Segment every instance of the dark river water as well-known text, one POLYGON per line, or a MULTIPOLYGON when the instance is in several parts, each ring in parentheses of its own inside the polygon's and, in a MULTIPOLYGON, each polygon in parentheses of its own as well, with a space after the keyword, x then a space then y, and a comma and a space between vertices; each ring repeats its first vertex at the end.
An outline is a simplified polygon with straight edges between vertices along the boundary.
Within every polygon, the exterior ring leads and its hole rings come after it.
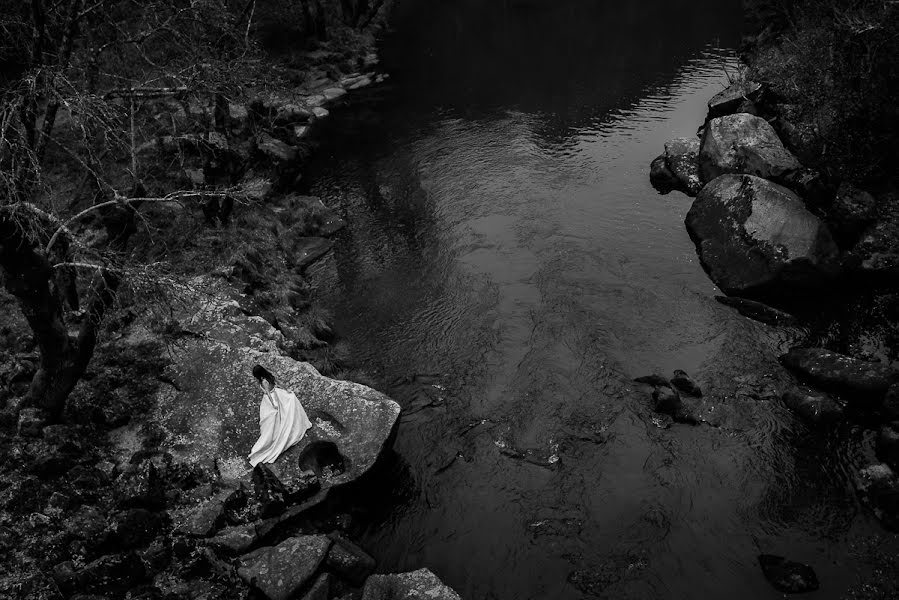
POLYGON ((852 485, 854 469, 870 460, 868 433, 852 427, 825 434, 807 432, 771 395, 740 396, 743 389, 786 382, 775 356, 803 337, 799 329, 775 329, 745 319, 713 300, 717 290, 704 273, 682 222, 691 200, 677 193, 659 197, 648 184, 648 166, 669 137, 693 135, 705 116, 705 104, 735 70, 742 15, 739 0, 558 1, 554 0, 403 0, 398 5, 380 54, 388 82, 353 94, 317 132, 321 145, 306 173, 306 187, 345 214, 349 226, 337 237, 334 255, 312 269, 314 281, 358 364, 403 406, 388 503, 361 535, 383 572, 428 567, 468 599, 689 598, 757 599, 782 597, 764 579, 755 557, 761 552, 785 555, 815 567, 823 588, 807 598, 841 598, 869 573, 868 548, 880 527, 856 500, 852 485), (635 376, 684 368, 703 386, 721 425, 659 427, 653 421, 648 390, 632 382, 635 376))

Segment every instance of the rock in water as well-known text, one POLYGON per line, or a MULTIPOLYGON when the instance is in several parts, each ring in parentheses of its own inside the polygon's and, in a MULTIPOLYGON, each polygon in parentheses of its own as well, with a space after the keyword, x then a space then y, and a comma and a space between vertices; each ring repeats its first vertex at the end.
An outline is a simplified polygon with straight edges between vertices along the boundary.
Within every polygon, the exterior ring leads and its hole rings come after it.
POLYGON ((717 295, 714 300, 725 305, 735 308, 740 314, 749 318, 769 325, 790 326, 797 324, 796 318, 785 312, 769 306, 763 303, 744 298, 736 297, 723 296, 717 295))
POLYGON ((653 187, 662 194, 667 194, 677 188, 679 183, 677 178, 668 166, 665 154, 662 154, 653 160, 650 166, 650 181, 653 187))
POLYGON ((698 139, 692 138, 675 138, 665 143, 665 152, 652 161, 650 168, 650 181, 654 188, 662 194, 666 194, 673 190, 678 190, 693 198, 703 186, 699 174, 699 154, 700 144, 698 139))
POLYGON ((167 435, 162 445, 181 462, 198 465, 212 455, 224 482, 250 484, 251 468, 246 457, 259 435, 258 415, 261 392, 250 374, 254 365, 261 364, 277 376, 280 385, 297 393, 312 422, 312 427, 303 438, 268 467, 292 495, 310 488, 308 473, 300 460, 317 464, 318 459, 339 458, 345 468, 319 477, 322 491, 315 494, 315 499, 323 499, 328 488, 356 480, 372 467, 384 448, 389 447, 400 410, 399 405, 381 393, 360 384, 323 377, 309 364, 295 361, 278 351, 283 335, 261 318, 246 316, 229 294, 240 297, 223 280, 198 278, 184 291, 185 299, 176 305, 185 309, 174 317, 198 334, 172 349, 172 365, 167 373, 174 385, 161 385, 151 417, 167 435))
POLYGON ((263 547, 240 558, 238 564, 238 574, 245 582, 256 587, 271 600, 287 600, 295 595, 303 586, 309 582, 325 558, 331 543, 328 538, 318 535, 292 537, 275 547, 263 547))
POLYGON ((702 188, 699 172, 699 159, 700 141, 695 138, 675 138, 665 143, 665 150, 666 164, 677 180, 677 188, 693 198, 702 188))
POLYGON ((760 554, 758 559, 765 576, 774 587, 783 593, 801 593, 813 591, 819 589, 819 582, 813 569, 807 565, 791 561, 779 556, 760 554))
POLYGON ((439 578, 425 567, 416 571, 400 574, 374 575, 368 578, 363 591, 362 600, 461 600, 460 596, 451 588, 442 583, 439 578))
POLYGON ((748 174, 772 180, 781 180, 792 172, 801 168, 799 161, 784 146, 774 129, 764 119, 745 113, 738 113, 710 120, 704 129, 699 156, 699 169, 703 182, 710 182, 723 174, 748 174))
POLYGON ((671 382, 674 388, 683 393, 697 397, 702 397, 702 392, 700 386, 693 381, 685 371, 681 370, 675 370, 672 377, 671 382))
POLYGON ((756 114, 756 108, 755 104, 761 97, 762 88, 760 84, 752 81, 741 81, 732 84, 711 98, 708 102, 708 114, 707 119, 712 119, 736 113, 743 113, 756 114))
POLYGON ((701 263, 711 278, 726 294, 759 298, 780 296, 821 287, 832 280, 838 271, 837 260, 838 250, 825 225, 805 208, 802 202, 794 193, 783 187, 752 175, 723 175, 705 186, 694 202, 685 220, 688 231, 697 248, 701 263))
POLYGON ((667 387, 657 387, 652 391, 653 407, 655 412, 666 414, 673 416, 678 415, 682 408, 682 402, 678 392, 671 388, 667 387))
POLYGON ((646 384, 659 387, 671 387, 669 381, 664 377, 660 375, 656 374, 646 376, 642 376, 634 379, 635 382, 646 384))
POLYGON ((842 406, 834 400, 825 395, 805 393, 798 391, 786 391, 782 398, 785 405, 805 421, 816 425, 830 423, 840 420, 843 416, 842 406))
POLYGON ((895 471, 899 471, 899 424, 894 423, 881 428, 876 444, 876 455, 878 459, 882 461, 895 471))
POLYGON ((872 406, 882 403, 889 387, 899 379, 896 371, 883 364, 860 360, 821 348, 795 348, 778 358, 782 364, 808 383, 825 391, 846 395, 849 403, 862 403, 872 406))

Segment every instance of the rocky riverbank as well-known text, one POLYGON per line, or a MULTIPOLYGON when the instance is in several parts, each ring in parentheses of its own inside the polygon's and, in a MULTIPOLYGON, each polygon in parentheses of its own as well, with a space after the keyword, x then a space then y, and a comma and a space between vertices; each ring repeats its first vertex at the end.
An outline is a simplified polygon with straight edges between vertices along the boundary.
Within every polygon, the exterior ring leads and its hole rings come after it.
MULTIPOLYGON (((899 379, 896 310, 883 311, 881 307, 896 307, 899 257, 899 211, 893 180, 872 168, 865 177, 856 177, 837 150, 826 156, 811 150, 827 144, 823 134, 810 125, 808 117, 813 108, 800 103, 813 93, 794 94, 790 103, 780 86, 790 73, 781 73, 773 80, 763 77, 775 71, 768 46, 773 39, 763 36, 751 39, 743 58, 749 63, 730 85, 708 101, 708 115, 695 137, 672 139, 650 166, 650 181, 662 195, 676 190, 695 198, 684 221, 702 265, 714 283, 727 295, 721 299, 744 315, 774 327, 802 327, 805 340, 779 357, 787 373, 779 374, 776 394, 804 423, 828 436, 835 423, 851 422, 873 429, 871 455, 880 460, 856 473, 856 489, 886 529, 899 532, 899 379)), ((656 411, 672 414, 672 405, 683 411, 677 387, 660 378, 654 385, 653 400, 656 411)), ((677 422, 697 422, 675 411, 677 422)))
MULTIPOLYGON (((201 198, 200 207, 176 202, 158 202, 146 207, 145 222, 167 225, 134 232, 133 252, 150 265, 165 262, 167 270, 139 274, 124 293, 88 371, 71 396, 62 424, 47 425, 39 412, 20 405, 37 365, 37 350, 13 300, 3 295, 0 443, 2 448, 0 495, 0 595, 27 598, 256 598, 283 599, 459 597, 426 568, 408 574, 374 575, 375 560, 352 541, 355 524, 348 514, 335 512, 333 499, 352 483, 357 493, 384 468, 398 423, 399 405, 371 387, 343 379, 365 377, 350 371, 325 309, 318 307, 303 271, 328 253, 344 221, 317 198, 292 193, 312 146, 309 133, 348 92, 382 82, 371 38, 351 63, 362 69, 346 73, 346 53, 326 43, 309 55, 298 85, 289 85, 290 77, 249 87, 226 105, 200 97, 165 97, 151 103, 141 117, 147 132, 134 157, 148 168, 141 195, 165 196, 170 190, 188 188, 201 198), (314 425, 302 441, 273 464, 250 469, 245 457, 258 434, 258 391, 249 371, 255 363, 265 365, 302 400, 314 425)), ((115 233, 115 223, 99 219, 78 224, 82 238, 104 240, 115 233)))

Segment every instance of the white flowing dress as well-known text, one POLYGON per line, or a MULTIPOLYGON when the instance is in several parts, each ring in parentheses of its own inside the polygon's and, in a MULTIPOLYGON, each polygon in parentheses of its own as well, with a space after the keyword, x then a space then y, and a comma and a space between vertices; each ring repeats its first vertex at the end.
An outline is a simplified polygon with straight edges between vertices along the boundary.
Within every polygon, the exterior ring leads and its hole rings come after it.
POLYGON ((311 427, 311 422, 296 395, 291 392, 276 387, 270 392, 265 393, 260 404, 260 437, 253 447, 248 457, 250 464, 254 467, 260 463, 273 463, 285 451, 302 439, 307 430, 311 427))

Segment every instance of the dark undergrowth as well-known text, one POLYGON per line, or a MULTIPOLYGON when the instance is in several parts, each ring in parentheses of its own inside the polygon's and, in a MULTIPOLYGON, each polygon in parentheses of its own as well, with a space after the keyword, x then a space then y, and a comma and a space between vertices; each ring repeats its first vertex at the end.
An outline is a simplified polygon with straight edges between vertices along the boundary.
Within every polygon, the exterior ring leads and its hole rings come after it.
POLYGON ((756 33, 747 39, 745 56, 750 66, 750 76, 768 85, 772 102, 780 105, 780 112, 807 142, 800 158, 832 178, 870 186, 896 186, 895 156, 899 156, 899 113, 897 77, 899 64, 899 3, 882 0, 745 0, 750 30, 756 33))

